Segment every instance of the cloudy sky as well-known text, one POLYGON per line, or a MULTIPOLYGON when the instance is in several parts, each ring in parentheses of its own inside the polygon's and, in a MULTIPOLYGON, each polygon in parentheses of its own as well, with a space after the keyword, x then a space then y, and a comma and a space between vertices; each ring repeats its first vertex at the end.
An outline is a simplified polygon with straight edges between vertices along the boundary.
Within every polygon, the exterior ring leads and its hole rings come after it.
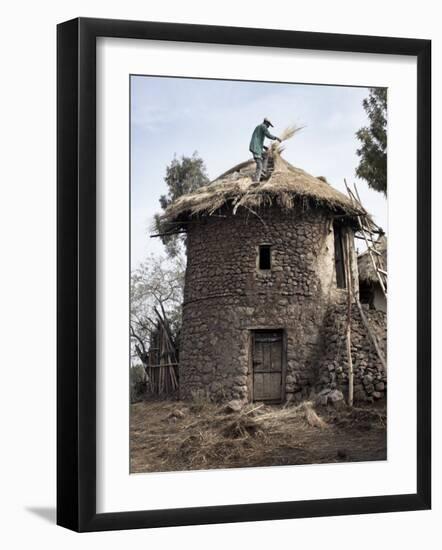
POLYGON ((316 176, 324 176, 336 189, 345 190, 343 178, 350 182, 356 181, 364 205, 373 214, 375 221, 387 231, 387 204, 382 194, 369 190, 366 182, 355 179, 355 169, 358 163, 356 131, 368 122, 361 101, 368 95, 368 89, 332 86, 190 79, 141 76, 131 76, 131 248, 133 269, 150 253, 160 253, 164 250, 159 239, 149 237, 153 215, 160 210, 158 198, 167 191, 164 181, 166 167, 176 154, 190 156, 195 150, 204 159, 210 180, 236 164, 250 158, 248 148, 251 135, 256 125, 267 115, 275 126, 271 131, 276 135, 291 124, 306 125, 305 129, 287 142, 283 156, 294 165, 316 176))

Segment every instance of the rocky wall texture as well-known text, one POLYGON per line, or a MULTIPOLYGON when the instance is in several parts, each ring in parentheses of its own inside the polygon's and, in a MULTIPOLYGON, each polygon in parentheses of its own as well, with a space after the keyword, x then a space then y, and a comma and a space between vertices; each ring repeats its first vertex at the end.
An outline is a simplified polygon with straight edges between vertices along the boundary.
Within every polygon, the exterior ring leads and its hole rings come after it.
POLYGON ((251 399, 250 386, 251 369, 250 352, 252 331, 259 329, 283 329, 286 361, 285 397, 306 398, 317 382, 319 358, 318 353, 323 351, 324 322, 328 304, 340 298, 345 291, 336 289, 332 219, 329 213, 318 208, 304 211, 299 208, 283 211, 272 206, 254 214, 240 209, 235 216, 230 210, 188 225, 187 261, 180 356, 180 397, 187 399, 198 393, 205 393, 215 400, 251 399), (258 251, 261 244, 271 244, 272 266, 271 271, 259 271, 257 261, 258 251))
MULTIPOLYGON (((326 405, 328 391, 337 389, 343 393, 344 398, 348 399, 348 360, 346 344, 347 312, 346 303, 331 305, 324 321, 323 348, 319 364, 318 381, 315 388, 326 405)), ((366 328, 362 320, 357 306, 353 304, 351 314, 351 349, 354 377, 354 402, 372 402, 386 397, 387 381, 387 374, 383 367, 366 328)), ((382 311, 372 310, 363 304, 363 311, 371 329, 377 340, 385 358, 387 354, 387 322, 386 313, 382 311)))

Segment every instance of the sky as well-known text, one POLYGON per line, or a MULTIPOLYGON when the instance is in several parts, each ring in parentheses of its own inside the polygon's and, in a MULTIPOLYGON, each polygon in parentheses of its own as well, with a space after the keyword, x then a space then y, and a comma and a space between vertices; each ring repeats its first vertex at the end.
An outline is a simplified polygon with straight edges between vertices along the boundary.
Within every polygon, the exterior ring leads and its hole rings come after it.
POLYGON ((356 153, 359 143, 355 135, 358 129, 368 124, 367 116, 362 106, 362 100, 368 96, 368 88, 256 82, 212 80, 165 77, 131 76, 131 261, 133 269, 151 253, 160 254, 165 251, 159 238, 150 238, 153 215, 160 211, 159 196, 168 192, 164 179, 167 166, 175 156, 191 156, 195 150, 205 163, 210 180, 251 156, 248 150, 251 134, 264 117, 268 117, 275 127, 269 129, 276 136, 291 124, 304 125, 304 129, 285 144, 284 158, 294 165, 315 176, 325 176, 332 186, 345 192, 344 178, 350 183, 356 182, 363 204, 382 228, 387 232, 387 202, 382 193, 369 189, 367 183, 354 177, 359 158, 356 153))

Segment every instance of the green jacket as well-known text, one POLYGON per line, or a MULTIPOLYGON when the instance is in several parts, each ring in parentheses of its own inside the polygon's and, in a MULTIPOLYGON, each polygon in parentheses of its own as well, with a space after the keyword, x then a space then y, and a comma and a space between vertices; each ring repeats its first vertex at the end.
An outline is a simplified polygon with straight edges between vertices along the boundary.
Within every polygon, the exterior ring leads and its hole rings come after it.
POLYGON ((261 156, 263 151, 263 146, 265 137, 269 138, 269 139, 273 140, 278 139, 271 134, 268 130, 267 126, 263 123, 262 123, 256 127, 252 135, 249 148, 250 152, 254 155, 261 156))

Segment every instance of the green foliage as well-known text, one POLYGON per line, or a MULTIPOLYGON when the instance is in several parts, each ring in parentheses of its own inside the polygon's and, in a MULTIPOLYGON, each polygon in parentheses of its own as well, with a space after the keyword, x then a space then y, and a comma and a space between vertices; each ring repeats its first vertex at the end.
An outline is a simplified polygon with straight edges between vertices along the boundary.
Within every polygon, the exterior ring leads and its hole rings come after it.
POLYGON ((360 161, 355 173, 359 178, 367 180, 368 186, 387 195, 387 88, 370 88, 369 97, 363 100, 363 106, 369 118, 369 126, 362 128, 355 134, 361 143, 361 147, 357 151, 360 161))
MULTIPOLYGON (((166 182, 168 189, 167 195, 162 195, 159 200, 163 213, 168 205, 184 194, 190 193, 209 182, 205 165, 202 160, 195 151, 191 157, 183 156, 179 159, 175 156, 166 170, 165 182, 166 182)), ((174 257, 178 255, 182 248, 183 238, 179 235, 164 235, 164 233, 173 232, 176 228, 175 224, 166 223, 161 220, 161 214, 156 214, 154 220, 155 229, 158 233, 162 234, 161 239, 169 256, 174 257)))

